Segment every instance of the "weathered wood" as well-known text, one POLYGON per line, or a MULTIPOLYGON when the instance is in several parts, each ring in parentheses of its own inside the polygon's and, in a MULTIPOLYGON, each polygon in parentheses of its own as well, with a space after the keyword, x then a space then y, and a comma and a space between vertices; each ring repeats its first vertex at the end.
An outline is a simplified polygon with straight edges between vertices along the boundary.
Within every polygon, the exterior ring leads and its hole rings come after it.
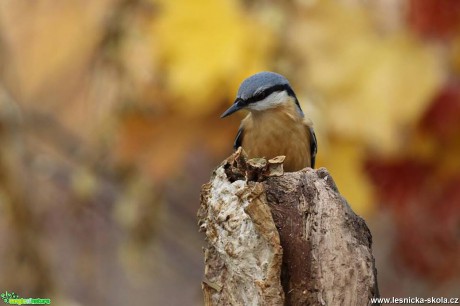
POLYGON ((200 230, 206 233, 205 262, 205 277, 202 287, 207 305, 369 305, 371 297, 378 297, 378 291, 375 265, 371 250, 371 234, 364 221, 352 211, 345 199, 340 195, 330 174, 323 168, 315 170, 309 168, 296 172, 283 174, 281 168, 283 157, 267 161, 263 159, 246 160, 244 153, 238 150, 216 169, 210 182, 203 186, 200 209, 198 213, 200 230))

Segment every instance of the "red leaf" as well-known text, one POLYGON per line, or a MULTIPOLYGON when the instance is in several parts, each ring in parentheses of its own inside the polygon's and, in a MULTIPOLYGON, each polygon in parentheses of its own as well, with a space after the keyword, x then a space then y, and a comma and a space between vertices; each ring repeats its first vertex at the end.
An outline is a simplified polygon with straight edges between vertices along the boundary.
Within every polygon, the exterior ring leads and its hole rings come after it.
POLYGON ((420 125, 421 129, 432 133, 441 140, 446 141, 459 134, 460 130, 460 81, 453 81, 445 86, 438 95, 434 98, 433 102, 422 118, 420 125))
POLYGON ((407 17, 409 25, 417 32, 426 37, 431 38, 448 38, 452 36, 454 32, 458 30, 460 25, 460 1, 456 0, 408 0, 408 15, 407 17))
POLYGON ((392 161, 370 160, 365 163, 365 169, 374 185, 379 198, 389 205, 404 205, 424 188, 427 178, 433 170, 433 166, 426 163, 406 159, 398 161, 396 160, 392 161))

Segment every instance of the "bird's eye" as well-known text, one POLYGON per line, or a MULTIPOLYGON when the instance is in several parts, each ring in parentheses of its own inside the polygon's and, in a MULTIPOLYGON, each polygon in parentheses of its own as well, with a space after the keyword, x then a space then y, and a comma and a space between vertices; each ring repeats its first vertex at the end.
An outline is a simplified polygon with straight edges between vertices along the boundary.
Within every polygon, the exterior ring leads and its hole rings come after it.
POLYGON ((258 93, 254 96, 254 100, 258 101, 261 100, 265 99, 266 97, 266 93, 267 92, 263 91, 259 93, 258 93))

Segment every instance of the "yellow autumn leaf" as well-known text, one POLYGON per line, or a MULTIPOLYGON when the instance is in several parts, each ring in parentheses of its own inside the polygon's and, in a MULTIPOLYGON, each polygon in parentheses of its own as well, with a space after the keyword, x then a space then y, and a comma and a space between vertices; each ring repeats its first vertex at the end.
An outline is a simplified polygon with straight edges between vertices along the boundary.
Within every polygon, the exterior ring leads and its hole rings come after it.
POLYGON ((341 193, 346 199, 356 213, 360 215, 368 215, 373 212, 374 207, 372 204, 372 189, 371 185, 362 169, 362 162, 365 155, 365 150, 358 143, 351 141, 336 141, 323 146, 323 149, 318 156, 318 166, 326 166, 329 172, 332 176, 341 193))
POLYGON ((432 96, 439 87, 442 79, 435 55, 410 39, 409 37, 401 36, 387 39, 375 45, 361 62, 365 71, 361 74, 361 78, 356 80, 353 86, 350 86, 348 94, 334 95, 335 102, 327 110, 327 116, 331 123, 330 127, 334 132, 343 134, 350 137, 357 137, 363 140, 364 144, 380 152, 389 154, 398 152, 407 140, 401 131, 412 129, 430 102, 432 96))
POLYGON ((175 96, 173 108, 190 115, 209 113, 219 107, 219 101, 232 98, 235 94, 238 84, 247 76, 257 71, 264 69, 268 61, 274 38, 268 29, 263 27, 244 14, 237 1, 223 0, 195 0, 167 1, 158 1, 160 9, 159 17, 153 28, 153 34, 156 38, 158 52, 156 60, 161 64, 165 77, 167 89, 175 96))
POLYGON ((419 118, 442 81, 439 62, 435 53, 416 41, 406 33, 397 33, 380 36, 363 8, 341 6, 329 1, 320 1, 311 9, 298 15, 298 20, 292 30, 297 36, 292 35, 294 46, 299 54, 303 55, 308 66, 299 78, 307 80, 310 87, 324 97, 321 118, 323 127, 327 128, 329 133, 352 139, 360 139, 362 144, 384 153, 393 153, 404 144, 405 140, 401 135, 401 128, 411 128, 419 118))

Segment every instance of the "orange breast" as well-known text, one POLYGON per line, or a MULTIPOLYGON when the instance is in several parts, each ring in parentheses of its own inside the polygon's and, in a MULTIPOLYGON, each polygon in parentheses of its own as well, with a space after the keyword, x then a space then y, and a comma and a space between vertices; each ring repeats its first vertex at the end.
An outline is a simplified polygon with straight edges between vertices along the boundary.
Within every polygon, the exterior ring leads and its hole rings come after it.
POLYGON ((311 166, 310 140, 309 138, 308 127, 301 117, 293 110, 276 108, 278 109, 265 111, 259 114, 250 114, 243 120, 242 124, 244 131, 242 146, 250 158, 260 157, 264 157, 268 159, 281 155, 287 156, 284 163, 284 168, 286 172, 292 172, 311 166))

